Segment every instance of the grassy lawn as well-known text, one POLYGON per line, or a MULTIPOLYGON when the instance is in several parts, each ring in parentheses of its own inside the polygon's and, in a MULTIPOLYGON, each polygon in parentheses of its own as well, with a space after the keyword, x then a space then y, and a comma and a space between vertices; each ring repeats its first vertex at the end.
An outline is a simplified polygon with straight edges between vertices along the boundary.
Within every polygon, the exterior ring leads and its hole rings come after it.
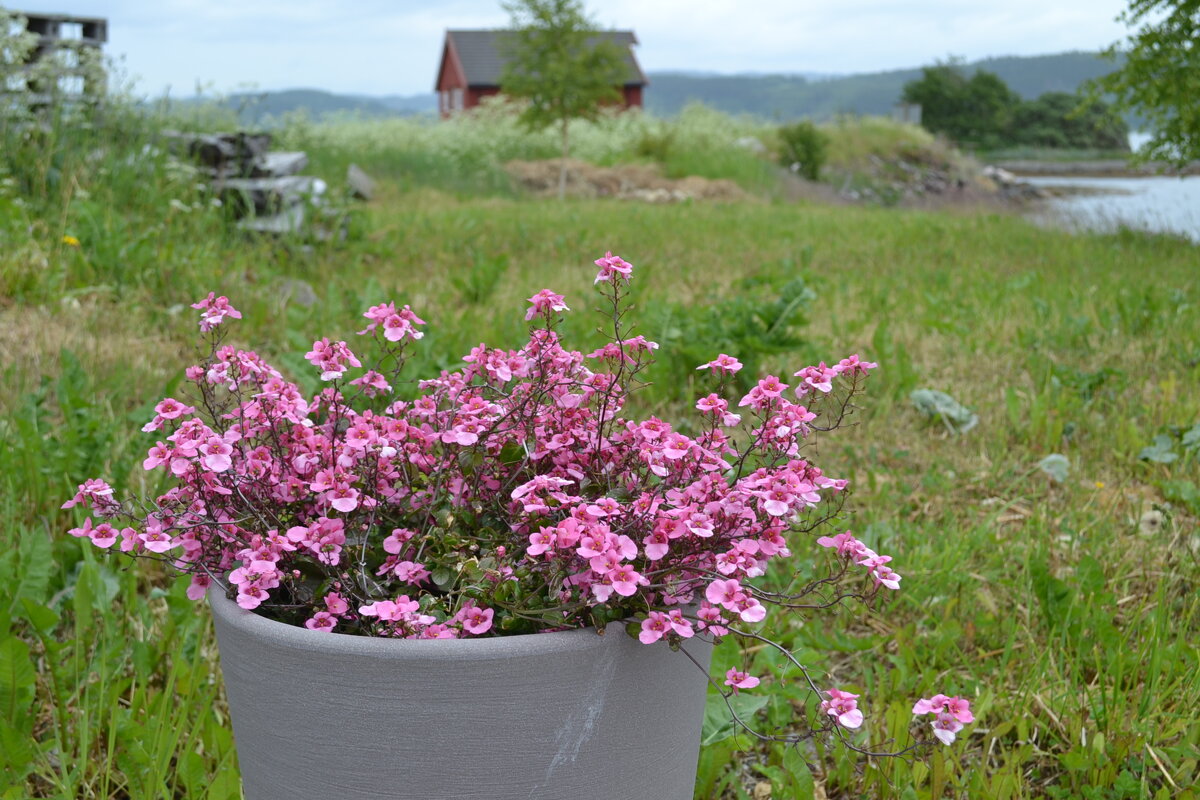
MULTIPOLYGON (((867 612, 855 607, 780 624, 773 633, 836 686, 865 693, 864 742, 904 744, 912 699, 942 688, 972 697, 979 719, 956 744, 920 761, 853 758, 837 749, 773 750, 733 736, 704 747, 697 798, 757 797, 755 784, 772 784, 772 797, 1078 797, 1093 798, 1190 797, 1200 755, 1200 610, 1197 599, 1200 450, 1184 435, 1200 421, 1200 249, 1179 240, 1136 234, 1071 237, 1002 214, 907 211, 770 202, 657 206, 611 201, 535 201, 507 195, 448 194, 381 168, 381 197, 353 213, 348 241, 308 246, 239 236, 182 180, 154 168, 106 163, 104 176, 75 164, 77 181, 51 180, 36 188, 42 204, 21 201, 31 184, 10 178, 0 193, 0 652, 0 798, 237 798, 236 762, 209 620, 169 575, 103 557, 65 534, 75 518, 58 508, 88 476, 108 475, 120 489, 145 491, 141 460, 152 441, 138 430, 157 400, 177 389, 192 351, 191 301, 215 289, 245 313, 233 336, 299 377, 310 375, 301 355, 315 337, 351 335, 364 308, 388 298, 408 303, 431 323, 411 374, 452 366, 473 344, 513 342, 523 329, 524 299, 544 286, 562 292, 575 310, 566 330, 580 348, 592 341, 591 260, 611 249, 635 264, 642 333, 664 345, 640 410, 679 416, 692 403, 695 356, 718 347, 778 371, 856 353, 881 363, 853 426, 822 444, 818 460, 826 472, 853 480, 842 525, 893 557, 905 588, 867 612), (979 427, 958 437, 914 411, 908 393, 919 388, 941 389, 979 414, 979 427), (773 340, 743 339, 800 277, 813 296, 782 315, 773 340), (1069 459, 1065 480, 1054 480, 1037 463, 1055 452, 1069 459), (1177 458, 1166 463, 1138 458, 1158 438, 1177 458)), ((713 670, 744 663, 777 676, 756 721, 768 729, 796 715, 790 678, 768 651, 725 647, 713 670)), ((342 165, 344 153, 315 152, 314 164, 342 165)))

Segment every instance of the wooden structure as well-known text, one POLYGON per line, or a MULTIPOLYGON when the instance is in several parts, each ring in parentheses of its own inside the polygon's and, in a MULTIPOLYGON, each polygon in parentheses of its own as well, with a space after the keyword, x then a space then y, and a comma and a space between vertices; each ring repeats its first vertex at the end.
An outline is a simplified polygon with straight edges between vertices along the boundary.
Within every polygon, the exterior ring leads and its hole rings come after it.
POLYGON ((104 18, 30 12, 13 11, 17 16, 24 19, 26 32, 37 35, 37 42, 26 63, 27 84, 25 90, 36 98, 48 99, 50 95, 96 97, 103 94, 104 86, 94 84, 98 73, 84 69, 83 56, 87 54, 97 56, 108 39, 108 22, 104 18), (55 85, 41 85, 42 81, 34 77, 36 64, 55 58, 55 85))
MULTIPOLYGON (((509 30, 447 30, 438 71, 435 88, 439 98, 439 112, 444 119, 454 113, 477 106, 484 97, 500 94, 500 78, 508 58, 505 54, 516 33, 509 30)), ((617 45, 625 56, 626 75, 621 87, 623 98, 621 104, 624 108, 643 107, 643 91, 648 82, 632 51, 632 46, 638 43, 634 31, 602 31, 599 36, 617 45)))

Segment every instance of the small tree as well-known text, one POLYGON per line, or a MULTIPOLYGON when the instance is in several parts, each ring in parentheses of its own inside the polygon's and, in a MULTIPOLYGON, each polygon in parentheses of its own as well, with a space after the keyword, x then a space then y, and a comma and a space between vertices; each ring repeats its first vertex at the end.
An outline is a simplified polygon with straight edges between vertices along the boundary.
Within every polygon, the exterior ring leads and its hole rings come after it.
POLYGON ((514 0, 502 5, 510 14, 515 31, 507 49, 507 61, 501 77, 501 89, 505 94, 527 100, 529 104, 521 114, 521 122, 532 131, 558 125, 561 135, 561 159, 559 181, 559 198, 565 197, 566 163, 569 153, 569 124, 572 119, 597 119, 602 103, 618 101, 626 67, 624 55, 615 44, 601 37, 599 28, 585 15, 581 0, 514 0))
POLYGON ((1089 87, 1093 98, 1106 93, 1114 95, 1117 110, 1133 112, 1149 122, 1153 136, 1137 155, 1144 159, 1161 159, 1181 166, 1200 157, 1200 6, 1200 0, 1130 0, 1129 7, 1117 18, 1130 26, 1141 25, 1129 38, 1125 48, 1115 43, 1104 54, 1113 60, 1123 53, 1125 57, 1121 68, 1092 82, 1089 87))

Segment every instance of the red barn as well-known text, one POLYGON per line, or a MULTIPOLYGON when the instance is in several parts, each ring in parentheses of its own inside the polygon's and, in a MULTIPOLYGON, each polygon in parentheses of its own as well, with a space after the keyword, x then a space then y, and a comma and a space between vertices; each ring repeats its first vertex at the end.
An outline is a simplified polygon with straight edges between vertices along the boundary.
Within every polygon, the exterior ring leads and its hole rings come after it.
MULTIPOLYGON (((444 118, 455 112, 476 107, 484 97, 500 93, 500 80, 506 61, 506 40, 512 39, 513 31, 501 30, 447 30, 435 88, 438 93, 440 114, 444 118)), ((617 45, 626 55, 626 77, 623 86, 623 108, 642 107, 643 90, 648 82, 631 49, 638 41, 632 31, 603 31, 599 35, 617 45)))

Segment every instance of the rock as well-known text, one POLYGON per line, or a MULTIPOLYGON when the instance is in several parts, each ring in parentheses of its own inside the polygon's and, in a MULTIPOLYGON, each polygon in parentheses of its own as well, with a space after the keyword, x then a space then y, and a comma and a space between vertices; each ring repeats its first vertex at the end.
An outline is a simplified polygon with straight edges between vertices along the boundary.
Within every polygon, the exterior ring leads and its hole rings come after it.
POLYGON ((298 279, 286 279, 280 284, 279 295, 284 305, 293 302, 306 307, 314 306, 319 301, 314 289, 308 282, 298 279))
POLYGON ((347 170, 347 181, 350 187, 352 195, 358 198, 369 202, 374 196, 376 188, 374 180, 355 164, 351 163, 347 170))
POLYGON ((296 151, 294 152, 268 152, 263 154, 259 162, 252 167, 251 177, 280 177, 296 175, 308 165, 308 158, 305 152, 296 151))
POLYGON ((298 203, 275 214, 250 216, 240 220, 237 225, 239 229, 261 233, 281 234, 290 234, 298 232, 304 227, 306 215, 305 205, 298 203))
POLYGON ((983 176, 995 181, 1002 186, 1012 185, 1018 183, 1017 177, 1012 173, 1002 168, 996 166, 988 165, 983 167, 982 172, 983 176))
POLYGON ((251 213, 257 216, 274 214, 303 202, 307 198, 322 195, 326 189, 324 182, 312 176, 289 176, 273 178, 237 178, 220 181, 214 184, 214 189, 224 204, 232 208, 236 216, 244 216, 251 213))

